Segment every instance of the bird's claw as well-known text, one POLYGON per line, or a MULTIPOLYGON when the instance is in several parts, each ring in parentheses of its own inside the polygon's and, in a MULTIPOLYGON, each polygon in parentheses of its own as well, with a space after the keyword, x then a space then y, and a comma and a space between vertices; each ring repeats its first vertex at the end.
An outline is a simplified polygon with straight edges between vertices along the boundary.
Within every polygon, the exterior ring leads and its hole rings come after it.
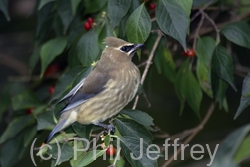
POLYGON ((115 127, 111 124, 108 125, 104 128, 105 132, 106 133, 110 133, 114 134, 115 132, 115 127))

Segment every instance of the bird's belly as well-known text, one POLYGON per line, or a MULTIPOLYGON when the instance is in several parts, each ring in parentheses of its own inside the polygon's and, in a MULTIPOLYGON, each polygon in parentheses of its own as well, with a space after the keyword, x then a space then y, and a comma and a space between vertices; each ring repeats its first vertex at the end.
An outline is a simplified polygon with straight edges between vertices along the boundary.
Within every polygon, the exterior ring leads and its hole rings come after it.
POLYGON ((123 109, 133 98, 135 95, 138 88, 139 83, 138 79, 127 85, 128 86, 119 84, 106 89, 104 91, 97 95, 93 98, 85 102, 79 109, 78 113, 77 121, 82 124, 89 124, 95 122, 95 121, 102 122, 115 115, 119 113, 119 111, 123 109))

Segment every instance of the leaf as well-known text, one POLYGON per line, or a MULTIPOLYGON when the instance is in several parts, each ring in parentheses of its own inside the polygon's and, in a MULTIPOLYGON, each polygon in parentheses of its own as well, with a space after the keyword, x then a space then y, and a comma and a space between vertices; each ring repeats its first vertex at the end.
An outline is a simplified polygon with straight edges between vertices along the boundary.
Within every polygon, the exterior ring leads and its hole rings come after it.
POLYGON ((191 66, 190 66, 188 61, 186 61, 186 63, 185 61, 179 70, 178 69, 176 80, 176 90, 180 100, 181 100, 182 103, 185 99, 189 105, 195 112, 199 117, 199 110, 202 98, 202 91, 197 80, 191 70, 191 66))
POLYGON ((56 99, 60 100, 58 99, 60 98, 68 92, 69 92, 70 88, 72 88, 72 84, 75 79, 80 73, 86 69, 85 67, 75 67, 68 71, 63 74, 59 79, 57 84, 55 88, 55 90, 50 101, 51 102, 55 100, 56 99))
POLYGON ((157 5, 156 12, 156 20, 161 30, 166 34, 172 37, 178 41, 179 41, 185 51, 186 49, 186 33, 189 25, 188 24, 188 18, 183 8, 174 0, 159 0, 157 5))
POLYGON ((33 71, 36 66, 38 62, 40 57, 41 47, 42 46, 36 46, 33 51, 32 55, 30 57, 29 62, 29 66, 31 73, 33 71))
POLYGON ((245 78, 243 82, 242 91, 241 99, 240 104, 234 117, 235 120, 242 112, 242 111, 250 105, 250 96, 246 96, 244 95, 249 94, 250 90, 250 71, 247 76, 245 78))
POLYGON ((56 1, 57 0, 41 0, 38 7, 38 10, 40 10, 47 4, 51 2, 56 1))
POLYGON ((53 160, 54 159, 56 159, 60 158, 59 161, 57 160, 58 161, 57 165, 59 165, 63 162, 67 161, 71 158, 73 157, 73 151, 72 147, 67 144, 68 143, 64 144, 59 143, 60 151, 58 148, 57 144, 52 144, 51 147, 52 145, 52 149, 48 149, 47 153, 48 155, 52 155, 53 160), (59 154, 60 152, 60 157, 58 157, 59 154), (59 153, 57 152, 59 151, 59 153))
POLYGON ((30 146, 29 145, 34 138, 36 136, 37 132, 36 126, 31 126, 27 128, 26 127, 27 133, 25 133, 24 138, 24 147, 30 146))
POLYGON ((197 62, 196 70, 196 74, 200 85, 203 91, 211 98, 213 98, 213 95, 211 83, 211 67, 206 66, 200 59, 197 62))
POLYGON ((146 149, 150 146, 142 140, 136 138, 130 137, 120 137, 121 141, 121 149, 129 163, 134 167, 156 167, 158 166, 157 159, 159 158, 160 150, 156 153, 147 154, 147 153, 149 150, 152 151, 152 149, 146 149), (134 159, 137 158, 136 160, 134 159))
POLYGON ((108 0, 108 15, 111 21, 111 28, 112 30, 115 29, 116 26, 118 26, 121 20, 127 13, 129 9, 131 4, 131 0, 108 0))
POLYGON ((89 139, 90 135, 90 134, 92 131, 92 125, 83 125, 77 122, 76 122, 72 125, 71 126, 76 134, 80 137, 82 138, 89 139))
POLYGON ((196 54, 200 62, 201 62, 208 67, 210 67, 213 53, 215 49, 216 45, 216 43, 214 39, 208 36, 203 37, 199 38, 198 39, 196 49, 196 54))
POLYGON ((223 46, 219 45, 215 48, 215 50, 212 57, 212 70, 216 76, 217 75, 220 78, 224 80, 230 85, 234 88, 235 91, 237 91, 237 90, 234 84, 234 77, 233 62, 232 58, 228 53, 227 51, 223 46))
POLYGON ((239 163, 243 160, 250 156, 250 136, 249 136, 243 140, 243 143, 242 141, 235 155, 234 160, 236 163, 239 163))
POLYGON ((17 118, 16 118, 12 121, 11 122, 8 126, 7 128, 1 136, 0 140, 0 144, 4 143, 5 141, 14 137, 20 132, 24 129, 30 124, 35 121, 34 120, 31 116, 22 116, 17 118))
POLYGON ((73 12, 71 6, 71 2, 68 0, 59 0, 58 3, 58 8, 57 6, 58 13, 62 21, 64 29, 64 33, 65 35, 67 31, 69 27, 69 26, 73 20, 74 18, 73 12))
POLYGON ((175 81, 175 68, 176 68, 175 64, 173 60, 172 54, 169 51, 169 50, 164 47, 163 50, 163 60, 161 61, 162 63, 162 68, 164 69, 162 69, 164 76, 166 76, 173 84, 175 81))
POLYGON ((241 22, 236 22, 230 23, 224 26, 221 30, 221 31, 225 36, 228 40, 240 46, 245 47, 249 49, 250 49, 250 27, 246 22, 240 21, 241 22))
POLYGON ((250 130, 250 126, 249 124, 242 127, 241 127, 234 131, 226 137, 220 145, 216 154, 212 167, 220 167, 224 166, 231 167, 237 166, 236 165, 233 160, 233 158, 237 150, 240 146, 240 145, 250 130))
POLYGON ((71 5, 72 9, 70 10, 72 10, 72 14, 75 15, 77 10, 77 8, 82 0, 71 0, 71 5))
POLYGON ((78 165, 75 166, 79 167, 86 166, 91 163, 99 157, 103 155, 104 154, 106 150, 92 150, 88 152, 87 152, 81 160, 78 165))
POLYGON ((72 47, 70 52, 72 56, 74 56, 76 55, 79 59, 82 65, 85 66, 89 66, 95 61, 99 58, 100 49, 98 45, 98 37, 97 33, 93 30, 91 30, 82 36, 81 36, 76 45, 72 47))
POLYGON ((61 38, 57 38, 50 40, 43 45, 41 49, 41 60, 42 66, 41 77, 42 77, 45 70, 48 65, 53 61, 55 57, 61 54, 65 48, 67 44, 67 42, 66 38, 60 37, 61 38))
POLYGON ((132 119, 140 123, 149 129, 153 129, 150 127, 154 125, 153 120, 153 118, 146 113, 138 110, 123 110, 120 113, 120 114, 124 114, 129 116, 132 119))
POLYGON ((115 118, 115 122, 117 126, 120 133, 124 136, 128 136, 138 138, 138 139, 143 138, 147 143, 154 139, 151 133, 142 125, 131 119, 121 118, 115 118))
POLYGON ((5 16, 8 22, 9 20, 10 22, 10 18, 8 10, 8 1, 10 0, 1 0, 0 3, 0 11, 2 11, 5 16))
POLYGON ((52 130, 54 128, 55 124, 53 117, 54 117, 52 111, 46 111, 46 112, 36 115, 35 117, 37 121, 37 129, 38 131, 44 129, 52 130))
POLYGON ((32 91, 28 90, 16 95, 12 98, 12 105, 14 110, 18 110, 32 108, 36 107, 41 105, 41 103, 38 98, 32 91))
POLYGON ((150 33, 151 29, 151 22, 150 17, 145 7, 143 2, 129 17, 126 24, 126 33, 129 42, 138 43, 144 43, 148 37, 150 33))
POLYGON ((91 14, 99 11, 103 8, 104 8, 108 1, 109 0, 100 0, 102 1, 98 0, 83 0, 84 2, 85 8, 84 13, 87 14, 91 14))
POLYGON ((186 1, 180 0, 175 1, 183 8, 188 18, 190 17, 188 16, 190 16, 193 3, 193 0, 184 0, 186 1))
POLYGON ((228 85, 224 80, 220 79, 219 80, 219 85, 218 90, 216 94, 216 99, 219 103, 219 107, 221 110, 223 106, 225 108, 226 112, 227 110, 224 106, 225 104, 226 106, 225 102, 226 98, 226 90, 228 89, 228 85))

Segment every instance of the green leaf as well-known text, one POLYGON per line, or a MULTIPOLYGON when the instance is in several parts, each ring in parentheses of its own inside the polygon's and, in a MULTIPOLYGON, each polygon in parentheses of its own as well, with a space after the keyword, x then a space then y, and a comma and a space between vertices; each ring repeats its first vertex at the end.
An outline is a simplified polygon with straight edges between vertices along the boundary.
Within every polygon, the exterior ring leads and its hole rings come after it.
POLYGON ((153 118, 146 113, 138 110, 123 110, 120 113, 120 114, 124 114, 129 116, 132 119, 140 123, 149 129, 153 129, 150 127, 154 125, 153 120, 153 118))
POLYGON ((12 105, 14 110, 18 110, 32 108, 36 107, 40 105, 41 105, 41 103, 38 98, 33 92, 28 90, 16 95, 12 98, 12 105))
POLYGON ((75 15, 77 10, 77 8, 82 0, 71 0, 71 5, 72 9, 70 10, 72 10, 72 14, 75 15))
POLYGON ((93 30, 91 30, 89 31, 81 37, 80 38, 76 45, 72 47, 70 52, 72 53, 74 57, 76 54, 80 61, 83 66, 89 66, 95 61, 99 58, 100 49, 98 45, 98 37, 97 33, 93 30))
POLYGON ((230 23, 224 26, 221 30, 221 31, 225 36, 228 40, 234 43, 243 47, 249 48, 250 50, 250 26, 245 22, 239 21, 241 22, 236 22, 230 23))
POLYGON ((127 13, 129 9, 131 4, 131 0, 108 0, 108 15, 111 21, 111 25, 112 29, 111 27, 112 30, 115 29, 116 26, 118 26, 121 20, 127 13))
POLYGON ((152 134, 142 125, 131 119, 121 118, 115 118, 115 122, 117 126, 120 133, 124 136, 129 136, 133 137, 138 138, 138 139, 143 138, 145 142, 149 142, 154 139, 153 138, 152 134))
POLYGON ((206 66, 201 60, 198 60, 197 63, 196 70, 196 74, 200 85, 203 91, 211 98, 213 98, 213 95, 211 83, 211 67, 206 66))
POLYGON ((76 134, 80 137, 83 138, 89 139, 90 135, 90 134, 92 131, 92 125, 83 125, 77 122, 76 122, 72 125, 71 126, 76 134))
POLYGON ((29 66, 31 73, 33 71, 36 66, 38 62, 40 57, 41 47, 42 46, 38 46, 37 48, 37 45, 34 49, 32 54, 29 60, 29 66))
POLYGON ((41 49, 41 61, 42 65, 41 78, 43 74, 48 65, 53 61, 55 57, 61 54, 65 48, 67 44, 67 39, 62 37, 58 38, 56 38, 49 41, 44 44, 41 49))
POLYGON ((30 146, 29 145, 31 142, 35 137, 37 133, 37 131, 36 126, 31 126, 27 128, 26 127, 27 133, 25 133, 24 138, 24 147, 30 146))
POLYGON ((14 137, 20 132, 33 122, 34 122, 34 121, 33 117, 29 116, 23 116, 16 118, 12 121, 11 122, 8 126, 7 128, 1 136, 0 140, 0 144, 4 143, 5 141, 14 137))
POLYGON ((145 7, 143 2, 129 17, 126 24, 126 33, 129 42, 138 43, 144 43, 148 37, 150 33, 151 29, 151 22, 150 17, 145 7))
POLYGON ((49 111, 42 113, 35 116, 35 117, 37 121, 37 129, 38 131, 44 129, 52 130, 54 128, 55 124, 53 117, 54 117, 52 111, 49 111))
POLYGON ((71 139, 76 136, 78 135, 74 133, 60 133, 62 134, 59 133, 58 135, 49 142, 49 144, 54 144, 59 142, 60 144, 60 142, 65 143, 65 141, 69 140, 67 139, 71 139))
POLYGON ((243 143, 242 141, 235 155, 234 160, 236 163, 239 163, 243 160, 250 156, 250 136, 249 136, 243 140, 243 143))
MULTIPOLYGON (((195 112, 199 117, 199 110, 202 98, 202 91, 198 82, 191 70, 191 66, 190 66, 188 61, 186 61, 186 63, 185 61, 179 70, 178 69, 176 80, 176 91, 182 103, 185 99, 189 105, 195 112)), ((181 109, 183 107, 183 103, 182 105, 181 109)))
POLYGON ((98 37, 99 44, 99 48, 100 46, 101 50, 104 50, 106 46, 101 43, 103 43, 103 39, 107 38, 105 37, 113 36, 113 34, 110 26, 108 22, 108 19, 106 18, 102 29, 98 37))
POLYGON ((62 97, 62 96, 68 92, 69 92, 70 88, 72 88, 72 86, 73 82, 78 75, 87 68, 83 67, 75 67, 68 71, 63 74, 59 79, 57 84, 55 88, 55 90, 50 101, 51 102, 62 97))
POLYGON ((162 61, 162 69, 164 76, 166 76, 173 84, 175 81, 175 69, 176 67, 174 62, 173 59, 172 55, 168 49, 167 50, 165 46, 163 49, 163 55, 162 55, 163 57, 161 63, 162 61))
MULTIPOLYGON (((156 167, 158 166, 157 159, 158 159, 160 155, 160 150, 156 150, 159 152, 156 153, 146 154, 147 152, 147 148, 150 146, 142 140, 136 138, 130 137, 120 137, 121 141, 121 149, 129 163, 134 167, 156 167), (139 158, 137 159, 135 161, 135 158, 139 158)), ((149 147, 148 151, 153 151, 152 146, 151 149, 149 147)))
POLYGON ((106 150, 92 150, 88 152, 87 151, 87 155, 86 153, 81 160, 76 166, 79 167, 86 166, 91 163, 99 157, 103 155, 104 154, 106 150))
POLYGON ((216 76, 217 75, 220 78, 224 80, 233 87, 236 92, 237 90, 234 84, 234 77, 233 62, 232 58, 228 53, 227 51, 223 46, 219 45, 215 48, 215 50, 212 57, 212 70, 216 76))
POLYGON ((40 0, 39 7, 38 5, 38 10, 40 10, 47 4, 51 2, 55 1, 57 0, 40 0))
POLYGON ((91 14, 99 11, 103 8, 104 8, 108 1, 109 0, 100 0, 102 1, 98 0, 83 0, 84 2, 85 8, 84 13, 87 14, 91 14))
POLYGON ((183 8, 186 13, 186 14, 189 19, 189 15, 190 16, 193 3, 193 0, 184 0, 186 1, 180 0, 175 1, 183 8))
POLYGON ((172 37, 178 41, 179 41, 185 51, 186 49, 186 33, 189 25, 188 24, 188 18, 183 8, 174 0, 159 0, 157 4, 156 13, 156 20, 161 30, 166 34, 172 37))
POLYGON ((208 36, 203 37, 199 38, 198 39, 196 49, 196 54, 199 60, 200 61, 208 67, 210 67, 211 63, 212 56, 216 46, 216 43, 214 39, 208 36))
POLYGON ((59 144, 60 150, 58 148, 57 144, 52 144, 51 147, 52 145, 52 149, 48 149, 47 153, 48 155, 52 155, 53 160, 54 159, 56 159, 60 158, 57 164, 58 165, 59 165, 63 162, 67 161, 71 158, 73 157, 73 150, 71 146, 70 147, 67 143, 65 144, 60 144, 62 143, 59 144), (58 157, 59 153, 58 155, 58 150, 60 154, 60 157, 58 157))
POLYGON ((235 119, 240 115, 242 111, 250 105, 250 96, 246 96, 244 95, 249 94, 250 90, 250 71, 247 76, 245 78, 243 82, 242 91, 241 99, 240 104, 235 115, 234 119, 235 119))
POLYGON ((58 8, 57 6, 58 13, 62 21, 64 29, 64 33, 65 35, 67 31, 69 27, 69 26, 73 20, 74 18, 73 12, 71 6, 71 2, 68 0, 59 0, 58 3, 58 8))
POLYGON ((236 165, 233 160, 233 158, 237 150, 241 144, 247 134, 248 134, 250 130, 250 126, 249 124, 239 128, 226 137, 220 145, 216 153, 216 154, 212 167, 220 167, 224 166, 228 167, 232 167, 236 166, 236 165))
POLYGON ((227 108, 226 110, 227 107, 224 107, 226 100, 226 91, 228 88, 228 84, 223 80, 219 79, 219 81, 218 90, 216 94, 216 99, 219 103, 219 107, 221 110, 223 106, 227 112, 227 108))
POLYGON ((0 11, 2 11, 8 21, 10 21, 10 18, 8 10, 8 1, 10 0, 1 0, 0 3, 0 11))

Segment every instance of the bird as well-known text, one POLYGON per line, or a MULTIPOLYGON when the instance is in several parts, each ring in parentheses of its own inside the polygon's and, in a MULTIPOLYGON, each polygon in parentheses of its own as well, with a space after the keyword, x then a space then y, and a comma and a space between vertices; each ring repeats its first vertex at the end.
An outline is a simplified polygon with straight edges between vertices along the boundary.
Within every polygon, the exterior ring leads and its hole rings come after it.
POLYGON ((57 133, 68 127, 73 123, 78 122, 83 125, 87 125, 91 124, 102 127, 106 131, 114 132, 116 128, 111 124, 103 124, 104 121, 118 114, 134 97, 139 87, 141 75, 139 70, 136 65, 132 62, 132 58, 135 54, 137 50, 142 48, 144 44, 138 44, 130 43, 115 37, 106 37, 103 42, 106 46, 102 53, 100 58, 95 67, 86 78, 82 79, 73 89, 60 100, 56 103, 67 101, 66 106, 60 112, 60 117, 58 122, 54 128, 45 140, 44 144, 48 143, 53 137, 57 133))

